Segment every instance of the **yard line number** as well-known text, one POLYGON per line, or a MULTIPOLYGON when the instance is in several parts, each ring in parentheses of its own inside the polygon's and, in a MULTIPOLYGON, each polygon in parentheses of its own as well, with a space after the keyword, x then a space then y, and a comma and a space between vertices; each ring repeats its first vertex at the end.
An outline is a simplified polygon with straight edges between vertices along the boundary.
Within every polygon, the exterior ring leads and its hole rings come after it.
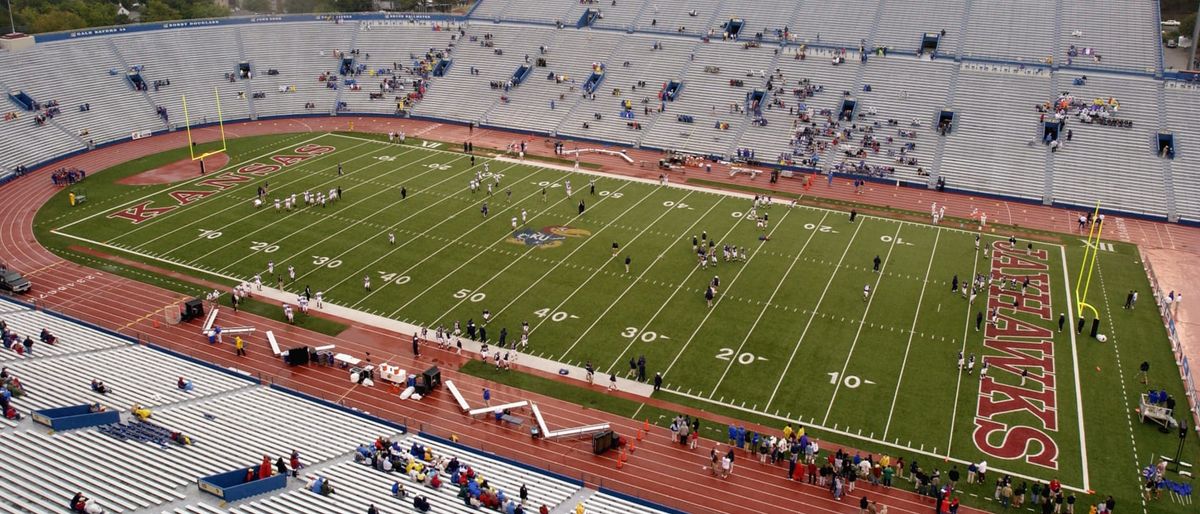
POLYGON ((744 352, 737 354, 736 350, 731 348, 721 348, 714 358, 721 359, 719 360, 734 361, 743 365, 748 365, 758 361, 764 361, 769 360, 764 357, 755 355, 749 352, 744 352))
POLYGON ((461 289, 454 293, 453 297, 457 299, 468 299, 472 302, 481 302, 486 298, 486 294, 482 292, 476 292, 472 293, 472 291, 468 289, 461 289))
POLYGON ((564 311, 557 311, 551 312, 551 308, 543 308, 533 312, 538 318, 547 318, 555 322, 561 322, 570 319, 577 319, 578 316, 570 314, 564 311))
POLYGON ((252 241, 250 247, 251 251, 260 251, 264 253, 273 253, 279 250, 280 246, 266 242, 252 241))
MULTIPOLYGON (((873 381, 861 379, 861 378, 855 375, 845 375, 842 379, 842 384, 851 389, 858 388, 861 384, 875 385, 873 381)), ((840 374, 839 372, 830 372, 826 375, 830 376, 830 384, 837 385, 840 374)))
POLYGON ((635 338, 647 343, 653 342, 659 339, 670 339, 668 336, 651 331, 641 331, 636 327, 627 327, 621 332, 621 336, 627 338, 635 338))
POLYGON ((313 264, 319 267, 336 268, 342 265, 342 260, 338 259, 332 259, 328 257, 322 256, 317 256, 313 256, 313 264))
POLYGON ((377 271, 378 274, 383 282, 388 283, 393 283, 397 285, 402 285, 411 281, 411 277, 408 275, 401 275, 393 272, 377 271))

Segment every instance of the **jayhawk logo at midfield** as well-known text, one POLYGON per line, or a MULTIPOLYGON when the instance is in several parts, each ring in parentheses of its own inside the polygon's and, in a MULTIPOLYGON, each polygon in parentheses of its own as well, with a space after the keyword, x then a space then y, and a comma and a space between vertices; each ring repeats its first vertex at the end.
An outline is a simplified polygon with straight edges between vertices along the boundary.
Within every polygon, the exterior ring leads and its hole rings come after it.
POLYGON ((513 232, 512 236, 506 241, 516 244, 522 244, 528 247, 547 248, 554 248, 562 245, 568 237, 585 237, 591 235, 590 231, 564 226, 549 226, 536 231, 530 228, 523 228, 513 232))

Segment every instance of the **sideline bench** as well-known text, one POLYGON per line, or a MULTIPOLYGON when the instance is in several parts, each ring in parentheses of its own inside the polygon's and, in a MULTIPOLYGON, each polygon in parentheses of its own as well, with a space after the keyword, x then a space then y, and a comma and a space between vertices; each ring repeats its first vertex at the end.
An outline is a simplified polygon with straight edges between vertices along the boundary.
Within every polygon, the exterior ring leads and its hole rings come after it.
POLYGON ((452 381, 446 379, 445 383, 446 387, 451 393, 457 404, 463 412, 467 412, 471 410, 469 405, 458 390, 452 381))
POLYGON ((602 423, 600 424, 590 425, 574 428, 559 430, 544 434, 546 439, 554 439, 572 437, 585 437, 597 433, 609 430, 610 426, 609 423, 602 423))
POLYGON ((488 407, 479 408, 468 411, 469 415, 474 416, 493 413, 497 411, 501 411, 519 408, 528 406, 529 402, 525 400, 504 404, 488 407))
POLYGON ((277 356, 282 357, 284 353, 280 349, 272 330, 268 330, 266 333, 266 337, 270 345, 272 352, 272 354, 277 356))

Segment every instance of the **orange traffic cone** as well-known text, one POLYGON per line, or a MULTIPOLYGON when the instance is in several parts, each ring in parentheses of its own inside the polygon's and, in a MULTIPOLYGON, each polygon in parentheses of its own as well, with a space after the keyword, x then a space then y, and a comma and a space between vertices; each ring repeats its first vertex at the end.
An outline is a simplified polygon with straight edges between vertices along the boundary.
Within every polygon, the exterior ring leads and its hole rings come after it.
POLYGON ((636 450, 636 443, 635 441, 631 441, 629 447, 629 453, 634 453, 636 450))
POLYGON ((636 438, 637 441, 642 441, 644 436, 644 432, 642 430, 638 430, 636 438))
POLYGON ((646 431, 648 433, 650 428, 650 424, 649 423, 648 418, 645 419, 643 430, 646 431))
POLYGON ((622 450, 617 459, 616 466, 617 469, 621 469, 623 467, 625 455, 623 450, 622 450))

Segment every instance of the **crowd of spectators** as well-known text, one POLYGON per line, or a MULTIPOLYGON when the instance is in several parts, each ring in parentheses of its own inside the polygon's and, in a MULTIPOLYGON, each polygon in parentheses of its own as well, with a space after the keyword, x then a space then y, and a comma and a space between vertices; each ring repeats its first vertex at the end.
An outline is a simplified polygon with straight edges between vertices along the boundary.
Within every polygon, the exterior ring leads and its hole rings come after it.
MULTIPOLYGON (((0 369, 0 411, 6 419, 17 421, 23 418, 12 404, 12 399, 24 396, 26 392, 19 378, 10 372, 6 366, 0 369)), ((3 320, 0 320, 0 328, 4 325, 3 320)))
POLYGON ((64 167, 56 170, 51 173, 51 178, 53 185, 60 187, 72 185, 86 178, 86 172, 82 169, 71 167, 64 167))

